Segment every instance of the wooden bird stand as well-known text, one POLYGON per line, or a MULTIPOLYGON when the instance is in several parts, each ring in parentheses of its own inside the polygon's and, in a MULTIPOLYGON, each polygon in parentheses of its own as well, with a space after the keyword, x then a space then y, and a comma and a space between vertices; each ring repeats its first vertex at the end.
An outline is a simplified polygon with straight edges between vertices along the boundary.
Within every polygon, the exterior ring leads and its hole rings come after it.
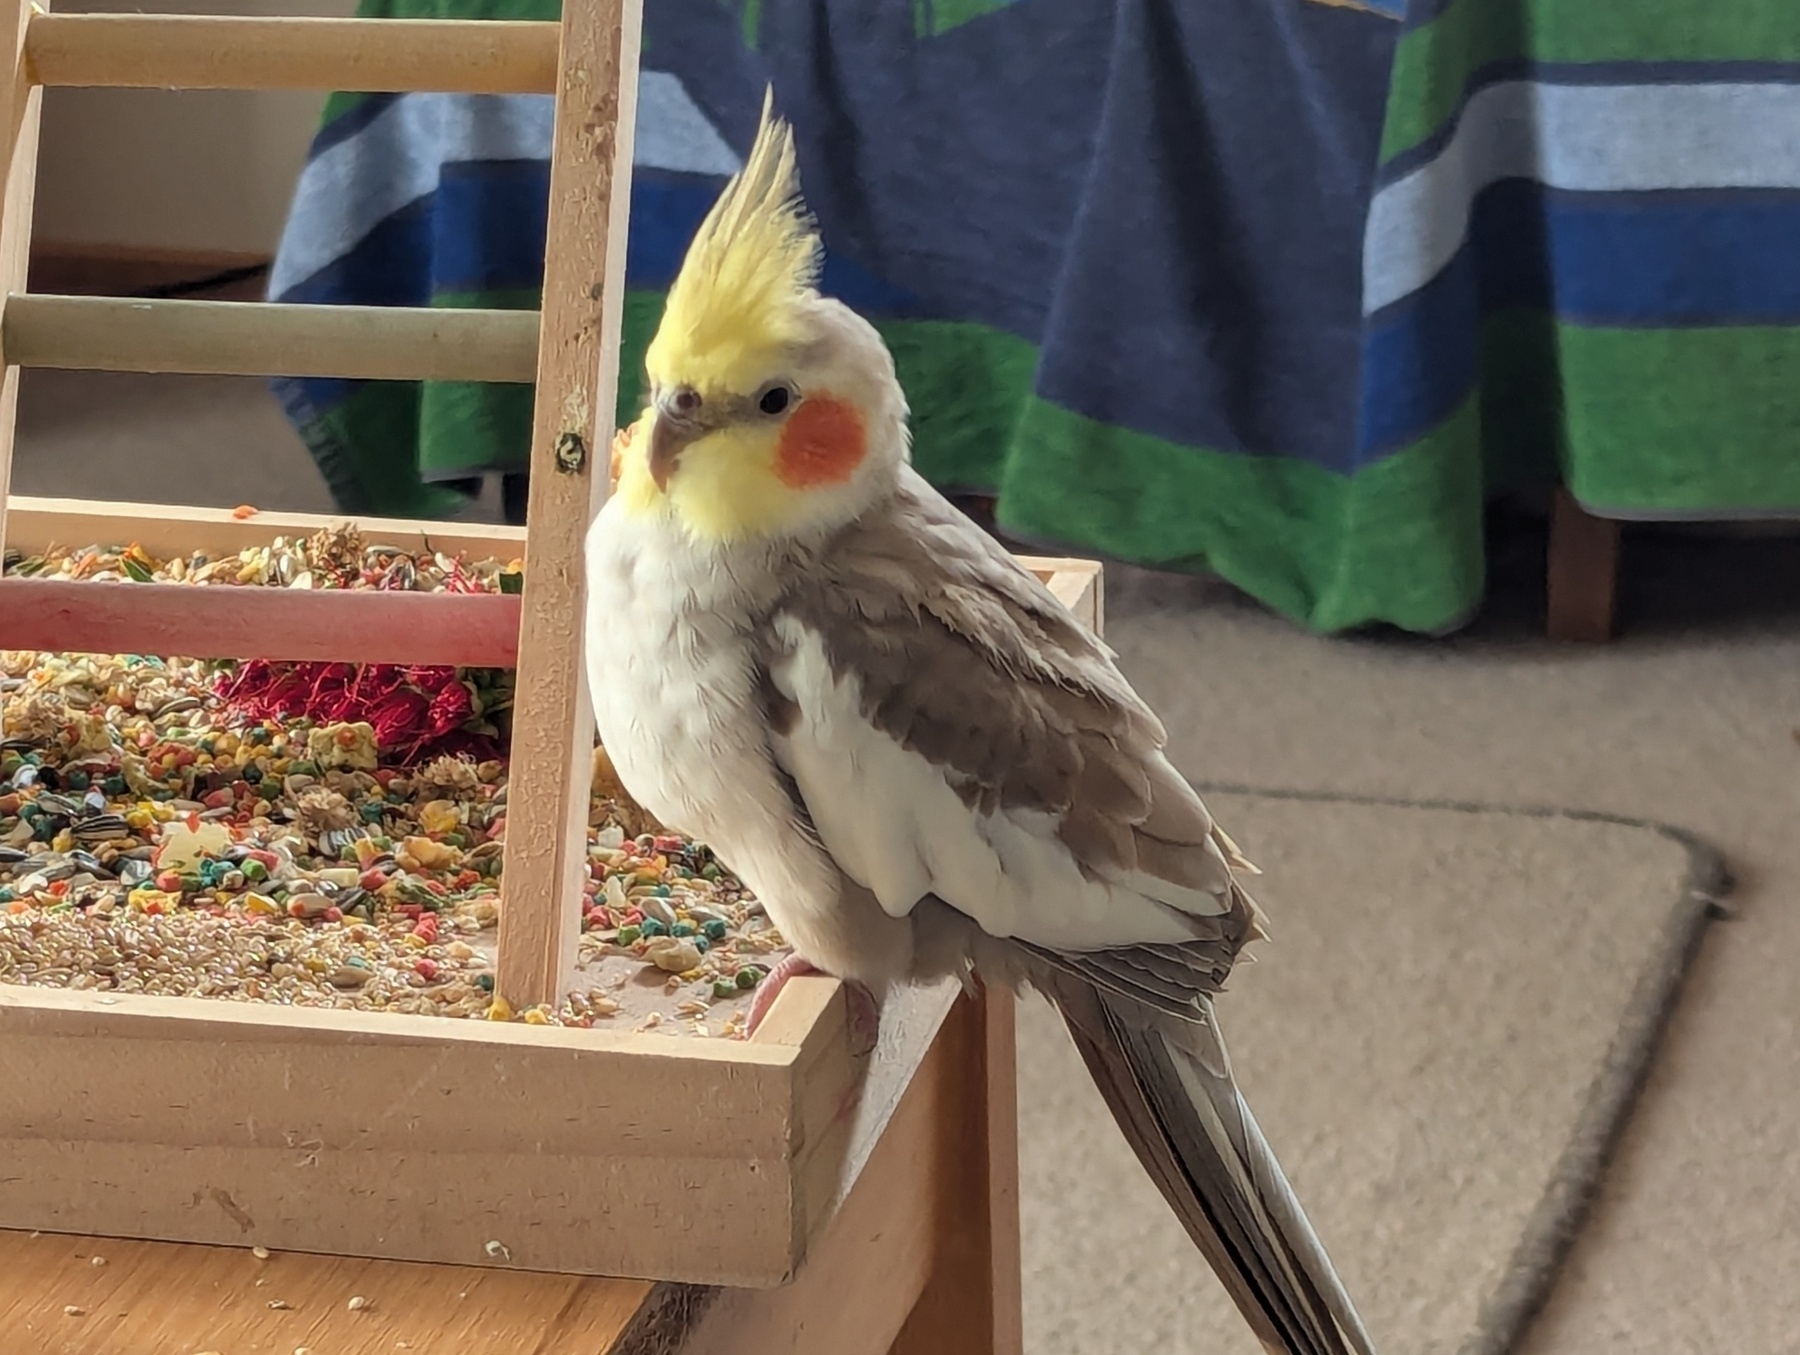
MULTIPOLYGON (((853 1056, 840 986, 805 978, 790 984, 750 1042, 21 987, 0 988, 0 1325, 10 1352, 158 1355, 208 1350, 642 1352, 1018 1355, 1021 1340, 1011 1001, 934 986, 889 1005, 876 1050, 853 1056)), ((619 339, 641 0, 567 0, 561 24, 52 14, 26 0, 0 0, 0 171, 0 543, 131 542, 165 555, 230 550, 318 531, 325 518, 40 500, 6 500, 20 367, 536 382, 528 526, 517 529, 417 522, 360 523, 380 541, 526 562, 522 597, 0 579, 0 648, 517 667, 498 990, 517 1007, 557 1000, 572 974, 594 741, 583 676, 581 539, 605 494, 619 339), (52 85, 552 92, 557 99, 544 295, 538 314, 31 296, 25 278, 41 87, 52 85)), ((1067 606, 1099 627, 1099 567, 1080 561, 1029 561, 1067 606)))

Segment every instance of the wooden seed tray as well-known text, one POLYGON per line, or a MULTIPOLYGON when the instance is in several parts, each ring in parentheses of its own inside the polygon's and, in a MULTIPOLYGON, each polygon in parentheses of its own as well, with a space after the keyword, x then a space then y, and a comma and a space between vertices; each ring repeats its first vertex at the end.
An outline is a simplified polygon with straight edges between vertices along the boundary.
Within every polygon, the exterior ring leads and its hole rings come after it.
MULTIPOLYGON (((866 1057, 852 1056, 839 984, 809 979, 790 985, 752 1042, 14 987, 0 994, 0 1227, 758 1288, 788 1281, 855 1182, 956 996, 954 985, 915 990, 884 1013, 881 1044, 866 1057)), ((284 599, 368 600, 389 607, 380 624, 396 623, 404 603, 432 626, 471 603, 516 603, 517 598, 431 594, 330 594, 251 586, 67 582, 54 586, 80 606, 50 619, 13 604, 0 613, 0 647, 170 653, 224 602, 268 631, 284 599), (73 617, 81 643, 57 629, 73 617)), ((154 554, 233 550, 321 530, 332 518, 18 499, 10 506, 9 539, 20 549, 137 541, 154 554)), ((508 561, 524 554, 523 530, 442 523, 362 522, 365 540, 508 561)), ((1066 605, 1098 624, 1098 566, 1082 561, 1027 560, 1066 605)), ((299 657, 277 642, 246 647, 241 636, 217 652, 299 657)), ((437 661, 504 665, 517 647, 507 652, 437 661)), ((419 662, 420 636, 410 635, 405 653, 419 662)))

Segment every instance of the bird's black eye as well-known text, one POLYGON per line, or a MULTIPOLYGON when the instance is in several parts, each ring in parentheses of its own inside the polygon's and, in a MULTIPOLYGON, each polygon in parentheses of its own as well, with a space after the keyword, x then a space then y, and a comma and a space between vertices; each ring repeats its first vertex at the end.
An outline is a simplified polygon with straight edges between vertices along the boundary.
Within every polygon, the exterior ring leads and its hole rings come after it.
POLYGON ((699 393, 692 388, 683 386, 678 388, 673 392, 670 402, 675 411, 681 414, 691 414, 698 410, 702 402, 699 393))
POLYGON ((785 412, 791 405, 794 393, 785 385, 774 385, 767 389, 758 399, 758 409, 767 416, 778 416, 785 412))

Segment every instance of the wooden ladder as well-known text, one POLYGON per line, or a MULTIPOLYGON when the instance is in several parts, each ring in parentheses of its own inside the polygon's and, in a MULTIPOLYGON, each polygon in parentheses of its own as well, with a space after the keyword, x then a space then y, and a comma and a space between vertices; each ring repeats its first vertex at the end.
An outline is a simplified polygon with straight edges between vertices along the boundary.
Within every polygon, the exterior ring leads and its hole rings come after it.
POLYGON ((14 53, 1 81, 0 358, 0 541, 2 547, 21 367, 404 380, 536 381, 523 597, 95 584, 68 580, 0 579, 0 648, 181 654, 185 656, 517 667, 517 686, 497 989, 516 1006, 556 1001, 574 967, 594 736, 583 671, 583 537, 605 494, 615 403, 642 0, 567 0, 561 23, 53 14, 29 0, 0 0, 0 38, 14 53), (26 285, 43 86, 245 89, 299 88, 371 92, 555 93, 556 104, 542 311, 440 310, 30 295, 26 285))

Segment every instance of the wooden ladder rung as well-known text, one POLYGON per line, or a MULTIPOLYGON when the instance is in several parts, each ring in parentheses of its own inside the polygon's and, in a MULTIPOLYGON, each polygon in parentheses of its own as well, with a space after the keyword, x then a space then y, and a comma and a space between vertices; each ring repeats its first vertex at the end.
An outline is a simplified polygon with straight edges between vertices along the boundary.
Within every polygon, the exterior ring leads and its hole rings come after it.
POLYGON ((0 580, 0 649, 210 658, 231 658, 516 668, 521 614, 520 595, 292 589, 268 586, 106 582, 8 577, 0 580))
POLYGON ((25 41, 27 78, 40 85, 193 89, 314 89, 371 92, 437 91, 494 94, 555 92, 559 26, 552 22, 465 20, 382 20, 154 14, 35 14, 29 20, 25 41))
POLYGON ((23 367, 193 374, 532 383, 536 375, 539 317, 536 311, 370 307, 14 294, 7 297, 0 313, 0 353, 6 363, 23 367))

